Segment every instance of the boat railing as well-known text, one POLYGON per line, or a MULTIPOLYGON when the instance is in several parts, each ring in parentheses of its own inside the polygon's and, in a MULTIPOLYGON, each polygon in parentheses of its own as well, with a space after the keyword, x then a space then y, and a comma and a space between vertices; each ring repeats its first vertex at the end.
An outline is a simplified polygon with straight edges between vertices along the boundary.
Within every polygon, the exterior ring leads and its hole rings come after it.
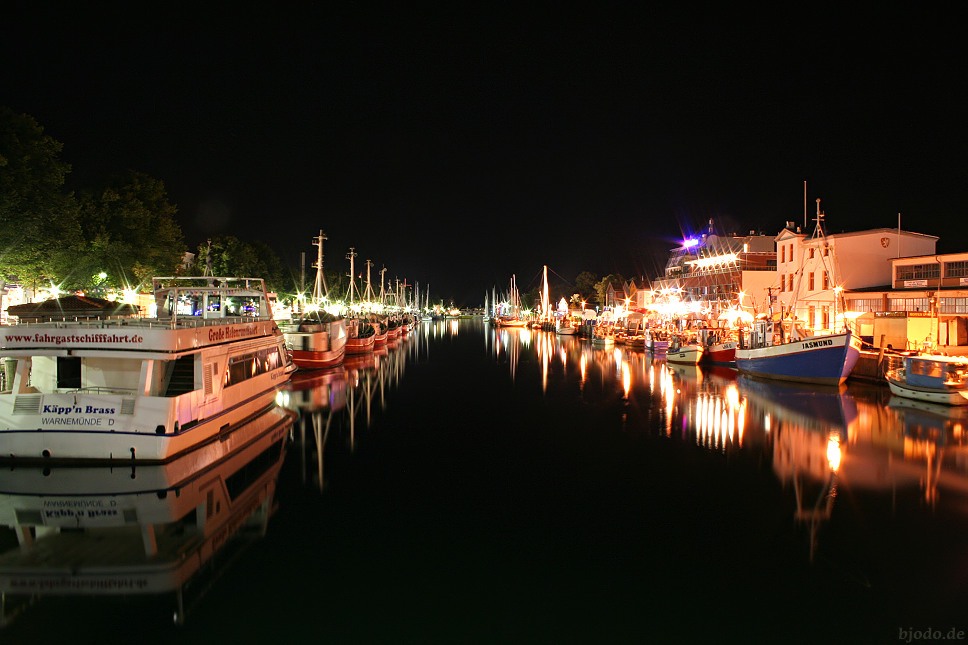
POLYGON ((104 386, 88 386, 79 388, 59 391, 58 393, 65 394, 105 394, 128 395, 134 394, 138 389, 134 387, 104 386))
POLYGON ((247 315, 216 317, 206 318, 206 317, 183 314, 176 317, 157 318, 147 317, 128 317, 104 319, 90 319, 78 317, 71 318, 67 317, 56 319, 47 318, 40 322, 28 321, 19 322, 9 326, 21 328, 40 327, 47 329, 52 328, 75 328, 79 326, 86 328, 99 329, 107 329, 125 327, 164 329, 193 328, 273 321, 273 318, 247 315))

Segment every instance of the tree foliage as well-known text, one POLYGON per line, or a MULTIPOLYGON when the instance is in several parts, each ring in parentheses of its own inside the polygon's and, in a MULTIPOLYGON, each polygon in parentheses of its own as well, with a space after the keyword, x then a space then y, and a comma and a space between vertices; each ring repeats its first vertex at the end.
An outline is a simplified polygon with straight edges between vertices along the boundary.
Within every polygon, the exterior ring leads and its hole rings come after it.
POLYGON ((163 182, 140 172, 129 171, 112 178, 105 187, 84 194, 79 198, 86 249, 83 262, 79 262, 71 277, 82 288, 89 277, 103 271, 108 274, 108 284, 120 288, 149 284, 153 276, 174 275, 182 264, 186 248, 181 230, 175 219, 177 208, 169 202, 163 182))
POLYGON ((43 128, 29 115, 18 114, 0 105, 0 277, 30 284, 51 280, 72 265, 80 249, 81 239, 77 205, 72 196, 64 192, 65 179, 71 170, 71 166, 59 159, 63 144, 44 134, 43 128))
POLYGON ((604 277, 594 285, 595 292, 599 303, 602 307, 612 304, 607 301, 607 293, 610 286, 616 290, 621 290, 624 288, 625 280, 621 274, 610 274, 604 277))
POLYGON ((582 299, 589 301, 597 293, 596 286, 599 280, 598 276, 588 271, 580 272, 575 281, 576 288, 582 299))
POLYGON ((207 275, 264 278, 269 289, 275 291, 286 290, 289 286, 284 280, 284 274, 281 261, 275 252, 262 241, 252 242, 245 242, 234 236, 223 236, 213 238, 198 246, 196 260, 198 273, 207 275))

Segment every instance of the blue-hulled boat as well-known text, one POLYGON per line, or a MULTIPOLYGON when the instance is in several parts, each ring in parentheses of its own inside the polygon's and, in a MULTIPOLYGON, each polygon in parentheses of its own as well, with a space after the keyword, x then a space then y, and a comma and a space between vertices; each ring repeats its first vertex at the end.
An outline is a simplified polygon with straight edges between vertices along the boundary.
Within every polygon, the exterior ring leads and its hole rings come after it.
MULTIPOLYGON (((801 242, 805 247, 801 264, 796 274, 800 276, 792 301, 788 307, 788 316, 780 320, 774 319, 771 305, 769 317, 756 320, 742 334, 735 356, 736 366, 741 373, 764 378, 803 383, 837 385, 846 382, 859 359, 863 341, 848 328, 819 330, 808 328, 805 321, 796 317, 796 302, 804 274, 810 270, 810 286, 806 287, 808 292, 816 292, 813 282, 814 270, 822 270, 825 282, 821 290, 827 290, 827 279, 833 286, 833 258, 830 253, 831 249, 825 237, 822 224, 824 217, 818 198, 815 231, 801 242), (821 260, 806 268, 807 250, 821 260)), ((818 324, 810 306, 810 325, 818 324)), ((833 303, 835 322, 837 304, 836 298, 833 303)), ((839 298, 838 290, 834 289, 835 297, 839 298)))
POLYGON ((845 382, 859 359, 861 348, 861 339, 849 331, 828 334, 814 335, 799 333, 796 325, 789 321, 773 323, 769 321, 756 321, 743 336, 735 356, 736 366, 739 372, 757 377, 804 383, 835 385, 845 382))

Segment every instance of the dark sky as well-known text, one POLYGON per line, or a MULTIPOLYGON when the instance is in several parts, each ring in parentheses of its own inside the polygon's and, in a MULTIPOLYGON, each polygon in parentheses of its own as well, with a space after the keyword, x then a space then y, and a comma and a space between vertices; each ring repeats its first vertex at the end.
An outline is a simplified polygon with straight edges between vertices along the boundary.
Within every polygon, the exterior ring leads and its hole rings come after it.
POLYGON ((355 247, 358 271, 369 258, 374 270, 430 289, 431 300, 480 305, 493 287, 505 291, 513 273, 522 291, 539 284, 542 266, 548 265, 553 282, 572 282, 579 272, 655 277, 676 239, 713 218, 721 232, 778 232, 786 220, 803 222, 805 181, 809 214, 820 197, 830 231, 898 226, 939 237, 941 251, 966 250, 968 57, 954 16, 888 9, 860 17, 819 13, 755 14, 659 11, 645 3, 118 3, 54 3, 6 2, 0 8, 0 103, 34 117, 63 146, 74 186, 92 185, 111 172, 134 168, 164 181, 191 247, 215 234, 265 240, 296 267, 302 251, 313 260, 312 237, 324 230, 327 268, 349 271, 348 250, 355 247))

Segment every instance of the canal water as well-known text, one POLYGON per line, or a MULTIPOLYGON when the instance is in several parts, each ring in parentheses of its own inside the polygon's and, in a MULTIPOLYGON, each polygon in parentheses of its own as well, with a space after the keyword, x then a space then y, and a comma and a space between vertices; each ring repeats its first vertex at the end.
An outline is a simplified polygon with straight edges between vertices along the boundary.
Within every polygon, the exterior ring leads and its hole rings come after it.
MULTIPOLYGON (((299 377, 279 402, 296 414, 280 441, 232 471, 249 475, 225 478, 226 491, 267 490, 201 548, 184 545, 176 594, 141 595, 93 585, 64 596, 4 597, 3 643, 40 642, 210 643, 215 642, 460 643, 718 642, 891 643, 953 636, 968 640, 968 454, 960 412, 913 406, 893 398, 885 386, 851 383, 839 389, 748 380, 729 369, 676 366, 637 350, 592 347, 587 340, 541 331, 490 327, 478 318, 422 322, 406 338, 368 358, 349 358, 343 368, 299 377)), ((34 473, 11 469, 0 477, 0 491, 23 490, 34 473)), ((4 549, 19 549, 11 529, 1 529, 4 549)), ((70 570, 53 576, 70 581, 70 570)))

